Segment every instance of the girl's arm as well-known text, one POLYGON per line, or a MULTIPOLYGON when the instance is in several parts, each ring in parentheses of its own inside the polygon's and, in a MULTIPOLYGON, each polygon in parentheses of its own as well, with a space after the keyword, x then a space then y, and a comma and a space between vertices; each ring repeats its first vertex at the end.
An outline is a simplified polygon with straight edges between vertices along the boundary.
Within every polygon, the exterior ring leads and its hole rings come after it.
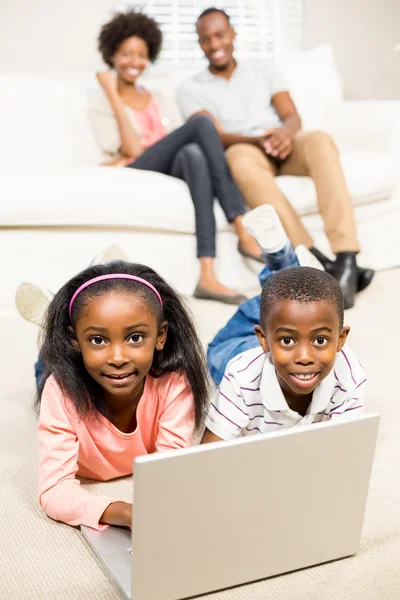
POLYGON ((121 142, 120 151, 124 156, 136 158, 142 154, 144 150, 140 142, 139 136, 131 125, 129 118, 126 112, 124 103, 118 91, 114 74, 111 70, 97 73, 96 76, 106 95, 113 110, 117 123, 121 142))
MULTIPOLYGON (((46 514, 52 518, 74 526, 85 525, 101 530, 100 519, 105 516, 104 524, 110 522, 115 512, 119 513, 120 507, 109 511, 111 518, 107 520, 107 508, 114 504, 121 505, 118 499, 105 496, 96 496, 83 488, 77 478, 79 442, 76 431, 77 417, 72 413, 71 406, 67 409, 64 396, 54 378, 50 377, 47 381, 42 395, 40 416, 38 425, 39 447, 39 501, 46 514)), ((123 512, 127 510, 126 506, 123 512)))

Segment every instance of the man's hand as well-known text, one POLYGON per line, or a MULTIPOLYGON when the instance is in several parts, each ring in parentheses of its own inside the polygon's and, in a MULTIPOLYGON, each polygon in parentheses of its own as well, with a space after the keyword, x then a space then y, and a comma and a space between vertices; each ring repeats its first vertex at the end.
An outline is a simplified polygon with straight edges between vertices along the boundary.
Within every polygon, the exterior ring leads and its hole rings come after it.
POLYGON ((289 156, 293 149, 293 135, 286 128, 282 127, 267 130, 262 138, 261 145, 266 154, 283 160, 289 156))
POLYGON ((106 71, 96 73, 96 77, 105 92, 112 91, 117 91, 117 83, 116 78, 114 73, 110 68, 106 71))

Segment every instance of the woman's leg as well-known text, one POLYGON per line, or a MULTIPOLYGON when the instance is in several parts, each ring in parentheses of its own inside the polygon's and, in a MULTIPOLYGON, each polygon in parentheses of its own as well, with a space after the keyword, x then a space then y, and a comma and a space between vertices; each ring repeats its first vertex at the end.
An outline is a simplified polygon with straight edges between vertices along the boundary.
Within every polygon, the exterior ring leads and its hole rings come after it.
POLYGON ((197 255, 200 261, 200 275, 199 284, 205 290, 215 293, 236 296, 237 292, 222 285, 216 278, 214 272, 215 244, 216 228, 213 207, 214 199, 211 179, 207 162, 202 149, 196 143, 190 143, 183 146, 175 155, 170 167, 170 175, 185 181, 188 185, 193 202, 195 211, 196 232, 197 238, 197 255))
POLYGON ((171 174, 171 167, 176 153, 186 144, 195 143, 200 147, 206 159, 210 177, 212 188, 219 201, 228 221, 233 223, 238 235, 241 246, 249 252, 259 256, 259 249, 253 238, 242 225, 242 216, 246 213, 247 209, 243 199, 232 177, 226 162, 222 145, 215 127, 211 120, 205 116, 199 116, 192 119, 147 150, 133 163, 127 167, 155 171, 166 174, 171 174))

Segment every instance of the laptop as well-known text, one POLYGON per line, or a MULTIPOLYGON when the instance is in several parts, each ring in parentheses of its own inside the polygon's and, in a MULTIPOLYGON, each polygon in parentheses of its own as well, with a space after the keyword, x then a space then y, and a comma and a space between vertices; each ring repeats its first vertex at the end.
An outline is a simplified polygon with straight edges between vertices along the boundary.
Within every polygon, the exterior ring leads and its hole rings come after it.
POLYGON ((110 527, 98 531, 82 526, 83 534, 118 584, 126 598, 134 600, 179 600, 231 587, 355 554, 359 548, 380 415, 370 414, 352 420, 332 421, 224 442, 214 443, 135 458, 134 470, 134 512, 132 533, 122 528, 110 527))

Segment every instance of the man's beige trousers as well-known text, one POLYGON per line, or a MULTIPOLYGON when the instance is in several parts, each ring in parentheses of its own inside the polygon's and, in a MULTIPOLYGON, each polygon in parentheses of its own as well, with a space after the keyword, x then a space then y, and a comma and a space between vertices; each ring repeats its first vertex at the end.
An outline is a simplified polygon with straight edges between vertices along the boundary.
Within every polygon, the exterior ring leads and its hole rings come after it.
POLYGON ((313 247, 313 241, 289 202, 277 185, 275 179, 276 175, 310 176, 314 181, 317 194, 319 210, 323 220, 325 231, 331 246, 332 252, 336 254, 345 251, 359 251, 351 199, 347 187, 339 159, 338 149, 329 134, 318 131, 300 131, 295 135, 293 151, 287 159, 279 165, 268 159, 262 149, 252 144, 236 144, 226 150, 226 158, 234 178, 247 204, 251 209, 266 203, 274 206, 293 245, 303 244, 308 248, 313 247))

